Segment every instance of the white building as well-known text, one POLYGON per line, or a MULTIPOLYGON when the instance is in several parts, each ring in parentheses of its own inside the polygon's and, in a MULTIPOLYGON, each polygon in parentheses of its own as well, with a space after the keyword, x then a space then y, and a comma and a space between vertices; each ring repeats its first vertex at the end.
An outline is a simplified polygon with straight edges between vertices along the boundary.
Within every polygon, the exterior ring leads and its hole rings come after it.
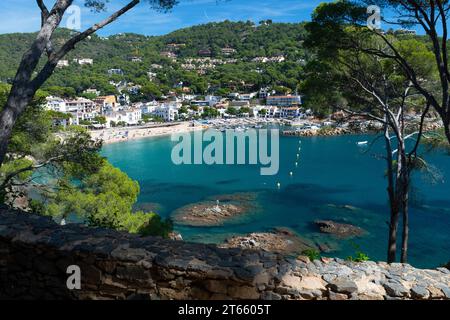
POLYGON ((75 121, 77 125, 81 121, 85 120, 89 121, 100 115, 100 110, 94 102, 88 99, 82 98, 78 98, 74 100, 68 100, 64 103, 66 103, 66 110, 73 115, 75 121))
POLYGON ((49 95, 46 99, 46 104, 45 108, 48 110, 59 112, 67 112, 67 108, 65 100, 61 98, 50 96, 49 95))
POLYGON ((156 111, 155 110, 159 105, 159 104, 155 99, 154 101, 146 103, 141 105, 141 110, 142 114, 152 114, 156 111))
POLYGON ((82 120, 91 120, 100 114, 100 110, 93 101, 83 98, 78 98, 74 100, 65 100, 60 98, 54 97, 47 97, 46 109, 69 114, 71 115, 71 119, 69 124, 74 124, 78 125, 82 120))
POLYGON ((256 92, 254 93, 244 94, 240 94, 239 96, 239 100, 246 101, 248 101, 256 97, 257 93, 256 92))
POLYGON ((148 70, 147 75, 150 81, 151 80, 152 80, 156 78, 157 77, 157 73, 150 71, 149 72, 148 70))
POLYGON ((140 108, 130 108, 132 107, 118 111, 109 112, 105 114, 106 122, 106 126, 107 128, 111 127, 111 123, 113 122, 117 124, 118 123, 123 122, 127 124, 128 125, 138 125, 142 119, 142 113, 140 108))
POLYGON ((176 105, 170 104, 164 104, 154 109, 153 115, 161 118, 169 122, 174 121, 178 119, 178 109, 176 105))
POLYGON ((221 97, 219 96, 208 95, 204 98, 206 99, 204 100, 208 102, 210 107, 214 106, 215 105, 221 101, 221 97))
POLYGON ((83 91, 83 93, 89 94, 93 94, 97 96, 101 95, 100 94, 100 91, 94 88, 90 88, 83 91))
POLYGON ((284 107, 298 106, 302 104, 301 97, 300 95, 288 95, 286 96, 268 96, 267 99, 267 105, 271 105, 275 106, 284 107))
POLYGON ((85 58, 81 58, 83 59, 74 59, 74 62, 78 63, 80 65, 93 65, 94 62, 93 59, 85 58))
POLYGON ((124 73, 122 69, 116 69, 112 68, 114 69, 109 69, 108 72, 109 75, 123 75, 124 73))
POLYGON ((258 105, 251 108, 250 116, 257 117, 265 117, 261 115, 262 111, 263 110, 267 110, 267 108, 266 106, 258 105))
POLYGON ((143 61, 141 57, 135 57, 137 56, 133 57, 130 58, 131 62, 137 63, 138 61, 139 63, 143 61))
POLYGON ((59 68, 68 67, 69 65, 69 61, 67 60, 60 60, 59 62, 58 60, 57 67, 59 68))
POLYGON ((265 108, 267 111, 266 116, 272 118, 279 117, 279 108, 275 106, 269 106, 265 108))

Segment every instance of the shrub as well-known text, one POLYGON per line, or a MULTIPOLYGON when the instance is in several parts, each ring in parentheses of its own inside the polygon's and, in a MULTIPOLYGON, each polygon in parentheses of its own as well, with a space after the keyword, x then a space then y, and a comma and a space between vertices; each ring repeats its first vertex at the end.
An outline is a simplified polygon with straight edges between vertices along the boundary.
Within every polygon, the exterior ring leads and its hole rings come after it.
POLYGON ((320 252, 318 250, 314 249, 308 249, 303 251, 302 250, 302 254, 306 256, 312 261, 320 259, 320 252))
POLYGON ((349 261, 356 262, 362 262, 370 260, 370 257, 365 253, 361 251, 359 246, 357 245, 353 245, 355 248, 355 257, 351 256, 347 257, 348 262, 349 261))

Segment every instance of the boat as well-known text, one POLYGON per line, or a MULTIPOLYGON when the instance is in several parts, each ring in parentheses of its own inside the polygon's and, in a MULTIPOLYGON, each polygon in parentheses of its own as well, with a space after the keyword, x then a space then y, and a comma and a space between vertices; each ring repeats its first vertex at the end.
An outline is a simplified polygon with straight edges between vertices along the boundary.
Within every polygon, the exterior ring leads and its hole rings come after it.
POLYGON ((358 144, 357 145, 363 146, 361 145, 367 145, 368 143, 368 141, 360 141, 356 143, 358 144))

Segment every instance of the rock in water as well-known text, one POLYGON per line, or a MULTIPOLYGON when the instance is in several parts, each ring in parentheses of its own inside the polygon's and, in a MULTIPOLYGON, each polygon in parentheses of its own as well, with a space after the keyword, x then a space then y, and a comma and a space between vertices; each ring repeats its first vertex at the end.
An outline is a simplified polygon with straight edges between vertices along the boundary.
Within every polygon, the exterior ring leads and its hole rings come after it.
POLYGON ((227 248, 257 249, 289 255, 297 255, 308 249, 316 249, 313 243, 297 235, 292 231, 286 228, 277 228, 272 232, 251 233, 244 236, 235 236, 228 238, 224 244, 220 245, 220 247, 227 248))
POLYGON ((256 194, 250 193, 236 193, 238 194, 222 195, 218 195, 201 202, 188 205, 178 209, 172 214, 173 221, 177 224, 183 225, 208 227, 219 226, 235 218, 242 217, 249 213, 256 211, 256 194))
POLYGON ((322 233, 327 233, 332 234, 340 238, 349 238, 362 235, 366 232, 362 228, 348 224, 340 223, 330 220, 318 220, 314 222, 319 228, 322 233))

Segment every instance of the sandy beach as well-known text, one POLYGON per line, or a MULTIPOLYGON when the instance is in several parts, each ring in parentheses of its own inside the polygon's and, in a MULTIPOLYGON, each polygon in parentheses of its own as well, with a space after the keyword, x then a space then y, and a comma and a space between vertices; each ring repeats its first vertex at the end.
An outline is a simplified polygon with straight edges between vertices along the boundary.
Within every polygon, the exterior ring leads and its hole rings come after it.
POLYGON ((97 130, 91 130, 90 133, 94 140, 102 140, 104 144, 140 139, 144 138, 168 135, 177 133, 187 132, 206 129, 206 126, 200 126, 202 125, 192 126, 192 122, 183 122, 179 123, 171 124, 166 123, 135 127, 128 127, 112 128, 97 130))

